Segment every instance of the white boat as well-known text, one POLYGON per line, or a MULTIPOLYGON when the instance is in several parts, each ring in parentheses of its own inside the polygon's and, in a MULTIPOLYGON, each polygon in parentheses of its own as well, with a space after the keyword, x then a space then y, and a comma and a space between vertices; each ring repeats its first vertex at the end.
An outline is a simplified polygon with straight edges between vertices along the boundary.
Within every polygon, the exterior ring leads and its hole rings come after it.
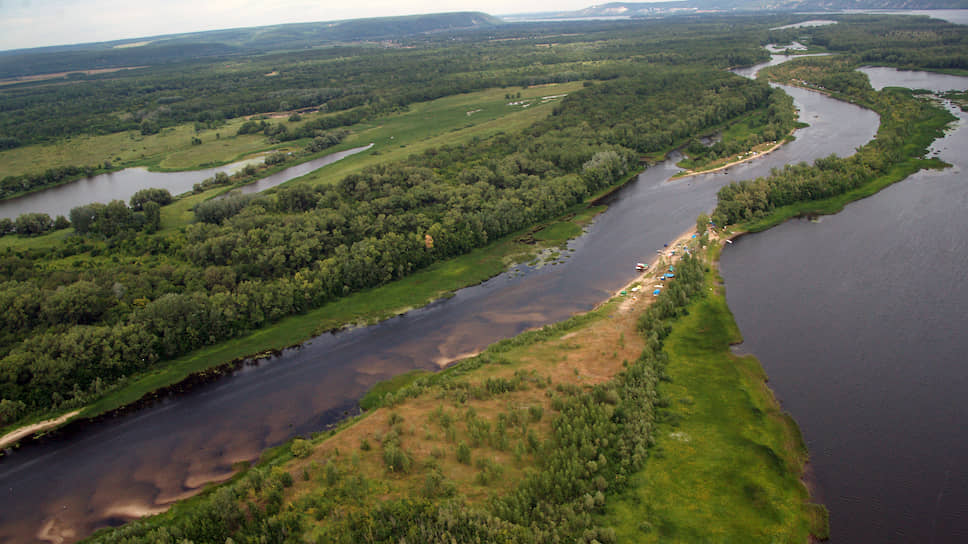
POLYGON ((648 265, 643 263, 637 263, 635 267, 637 271, 643 271, 647 269, 648 267, 648 265))

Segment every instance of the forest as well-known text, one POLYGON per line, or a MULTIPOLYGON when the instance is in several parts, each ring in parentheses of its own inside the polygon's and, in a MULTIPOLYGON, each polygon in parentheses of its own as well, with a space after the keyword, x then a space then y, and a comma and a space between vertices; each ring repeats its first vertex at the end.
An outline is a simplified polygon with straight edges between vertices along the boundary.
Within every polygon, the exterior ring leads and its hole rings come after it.
MULTIPOLYGON (((587 34, 559 36, 553 49, 535 45, 548 39, 527 25, 494 40, 492 34, 465 34, 469 43, 454 45, 441 34, 422 39, 421 47, 373 51, 370 47, 342 46, 315 51, 253 57, 228 74, 219 65, 164 65, 143 76, 134 72, 70 85, 41 85, 3 90, 1 119, 25 128, 24 116, 99 131, 96 119, 116 119, 118 105, 163 113, 148 119, 163 124, 228 116, 311 106, 324 110, 346 110, 346 122, 310 121, 295 133, 281 134, 272 123, 243 124, 241 131, 261 131, 267 139, 292 138, 311 153, 341 140, 358 120, 405 107, 411 103, 479 88, 583 80, 586 86, 565 98, 550 116, 522 130, 431 149, 398 162, 380 164, 347 176, 336 185, 295 185, 255 196, 227 196, 202 202, 193 209, 194 222, 173 231, 160 229, 160 210, 171 198, 166 194, 137 195, 132 201, 77 206, 67 218, 32 214, 0 227, 21 237, 74 225, 70 234, 52 245, 10 245, 0 256, 0 298, 6 305, 0 340, 0 426, 40 413, 82 406, 127 382, 129 378, 198 348, 222 342, 354 292, 393 281, 441 260, 461 254, 550 218, 627 177, 645 155, 665 152, 708 129, 754 110, 768 108, 775 132, 787 133, 793 122, 788 99, 769 87, 721 70, 765 58, 758 43, 764 24, 737 34, 732 20, 705 22, 683 20, 672 26, 649 23, 650 33, 628 24, 590 26, 587 34), (279 77, 265 78, 271 68, 280 70, 279 77), (222 102, 247 109, 219 109, 222 102)), ((72 128, 39 123, 37 137, 69 136, 72 128)), ((215 179, 197 188, 202 191, 232 181, 215 179)))

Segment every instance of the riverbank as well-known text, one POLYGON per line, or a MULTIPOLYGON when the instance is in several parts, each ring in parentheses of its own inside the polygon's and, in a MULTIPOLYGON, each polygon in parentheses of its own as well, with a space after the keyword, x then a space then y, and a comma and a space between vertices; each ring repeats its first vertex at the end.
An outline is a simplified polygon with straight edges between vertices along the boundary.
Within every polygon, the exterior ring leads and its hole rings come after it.
MULTIPOLYGON (((672 266, 687 275, 661 283, 668 289, 687 279, 694 264, 679 262, 687 246, 693 255, 716 255, 699 248, 704 239, 690 230, 672 242, 664 255, 654 257, 650 268, 594 310, 490 346, 479 355, 464 360, 439 373, 414 375, 380 391, 380 397, 365 414, 341 424, 339 429, 309 440, 297 439, 269 454, 260 466, 234 478, 233 482, 180 505, 166 514, 130 524, 126 529, 138 533, 155 526, 195 525, 195 516, 213 499, 263 502, 264 491, 251 491, 251 482, 264 481, 261 489, 278 489, 277 506, 291 515, 307 539, 329 539, 362 521, 355 516, 390 508, 408 520, 454 500, 473 508, 516 496, 521 482, 540 469, 562 427, 556 419, 579 423, 565 406, 584 395, 609 399, 620 377, 643 364, 643 353, 656 347, 642 329, 648 310, 660 301, 675 306, 675 295, 651 296, 651 285, 672 266), (412 510, 409 500, 425 506, 412 510)), ((679 469, 695 473, 675 481, 632 473, 628 485, 606 482, 607 494, 590 495, 593 530, 609 532, 612 512, 623 508, 627 519, 635 519, 633 540, 692 534, 692 529, 669 533, 666 513, 626 500, 634 495, 672 497, 686 487, 693 500, 685 506, 710 505, 710 516, 692 514, 707 534, 743 535, 744 539, 768 534, 788 542, 806 542, 811 534, 822 537, 822 509, 810 504, 800 477, 805 456, 795 425, 779 413, 755 358, 734 358, 727 349, 735 334, 712 267, 700 284, 699 295, 673 324, 664 351, 671 355, 662 373, 672 381, 660 385, 661 399, 634 426, 643 425, 641 440, 654 435, 644 470, 672 461, 673 444, 689 443, 689 451, 718 465, 708 472, 695 471, 695 456, 679 469), (716 428, 704 432, 729 443, 741 437, 739 446, 714 442, 705 447, 703 432, 683 441, 689 418, 717 417, 716 428), (692 352, 681 355, 682 346, 697 344, 725 359, 710 362, 692 352), (704 403, 726 397, 731 404, 713 406, 713 416, 705 414, 704 403), (689 413, 678 417, 669 412, 680 405, 689 413), (688 359, 701 370, 682 369, 688 359), (613 494, 612 487, 627 489, 623 495, 613 494), (691 382, 679 377, 692 372, 691 382)), ((610 444, 596 449, 596 465, 618 467, 632 458, 610 458, 621 439, 602 428, 596 436, 609 438, 610 444)), ((94 542, 111 540, 111 532, 95 534, 94 542)), ((595 406, 625 405, 618 397, 595 406)), ((383 516, 367 517, 379 526, 383 516)))
POLYGON ((708 169, 692 170, 686 170, 673 176, 671 179, 678 179, 725 170, 730 167, 750 161, 769 154, 783 146, 787 142, 792 141, 792 131, 791 135, 760 151, 756 151, 756 147, 747 152, 745 157, 725 164, 708 169))
POLYGON ((21 440, 32 435, 54 429, 64 424, 72 418, 80 413, 81 410, 75 410, 55 418, 42 421, 19 428, 0 437, 0 451, 7 448, 15 445, 21 440))
MULTIPOLYGON (((168 394, 186 390, 197 384, 210 382, 238 368, 244 361, 270 357, 288 348, 298 346, 318 335, 351 327, 371 325, 408 312, 450 295, 461 288, 479 284, 508 270, 514 263, 529 262, 544 248, 558 247, 579 234, 606 207, 594 204, 615 186, 590 197, 587 202, 569 210, 560 218, 519 232, 462 256, 435 264, 388 285, 358 292, 302 314, 288 317, 272 325, 240 338, 202 349, 171 361, 161 368, 129 380, 125 386, 82 408, 72 421, 89 420, 138 408, 168 394)), ((18 433, 18 440, 25 440, 31 433, 20 433, 24 428, 11 428, 10 433, 18 433)), ((615 185, 622 186, 638 174, 631 173, 615 185)), ((59 424, 44 426, 44 432, 57 428, 59 424)), ((52 420, 64 422, 60 415, 52 420)))
POLYGON ((796 422, 783 411, 766 382, 767 378, 758 360, 751 356, 738 357, 730 352, 730 346, 743 340, 725 300, 725 290, 718 272, 719 242, 714 234, 712 246, 708 251, 707 296, 691 305, 688 312, 674 326, 664 346, 670 360, 665 370, 668 377, 658 388, 666 402, 659 416, 655 442, 644 469, 632 476, 629 489, 606 503, 602 519, 613 528, 618 542, 704 541, 714 534, 722 541, 771 542, 781 533, 780 541, 804 543, 826 538, 829 532, 825 507, 811 502, 810 493, 803 481, 808 454, 796 422))

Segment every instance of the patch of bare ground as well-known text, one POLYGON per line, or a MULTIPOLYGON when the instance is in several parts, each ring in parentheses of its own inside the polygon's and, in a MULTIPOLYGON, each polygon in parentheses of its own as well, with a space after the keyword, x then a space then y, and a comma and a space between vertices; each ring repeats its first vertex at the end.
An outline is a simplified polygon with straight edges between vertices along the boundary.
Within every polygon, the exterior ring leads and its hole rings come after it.
POLYGON ((123 70, 130 70, 148 67, 146 66, 132 66, 128 67, 106 68, 101 69, 79 70, 61 72, 44 74, 39 74, 27 76, 22 76, 0 79, 0 86, 26 82, 32 82, 63 78, 71 74, 77 74, 92 75, 115 72, 123 70))

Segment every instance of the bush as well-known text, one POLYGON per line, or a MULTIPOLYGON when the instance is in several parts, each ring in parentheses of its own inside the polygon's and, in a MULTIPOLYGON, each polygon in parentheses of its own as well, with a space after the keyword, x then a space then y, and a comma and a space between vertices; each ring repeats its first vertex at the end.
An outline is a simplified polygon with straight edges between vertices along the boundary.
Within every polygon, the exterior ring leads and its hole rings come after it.
POLYGON ((313 452, 313 446, 306 440, 297 438, 291 443, 290 450, 293 456, 300 458, 306 458, 313 452))
POLYGON ((383 456, 385 465, 390 472, 396 472, 405 473, 409 472, 412 467, 412 457, 406 452, 396 443, 390 443, 385 446, 383 456))
POLYGON ((47 213, 27 213, 18 216, 14 224, 16 232, 23 235, 38 235, 51 231, 54 225, 53 221, 47 213))
POLYGON ((162 206, 169 204, 173 201, 173 197, 167 189, 157 188, 148 188, 137 191, 130 199, 130 206, 135 211, 142 211, 146 202, 155 202, 162 206))
POLYGON ((471 463, 471 451, 469 446, 465 442, 461 441, 458 446, 456 453, 457 461, 463 464, 470 465, 471 463))

